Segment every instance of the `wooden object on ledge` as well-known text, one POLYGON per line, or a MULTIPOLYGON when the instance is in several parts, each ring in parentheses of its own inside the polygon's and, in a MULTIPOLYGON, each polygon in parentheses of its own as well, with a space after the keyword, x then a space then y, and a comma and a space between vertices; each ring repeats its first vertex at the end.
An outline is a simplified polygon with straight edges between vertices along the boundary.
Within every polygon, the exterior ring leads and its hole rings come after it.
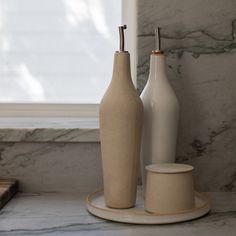
POLYGON ((18 189, 18 184, 17 180, 13 179, 0 179, 0 209, 2 209, 5 204, 17 193, 18 189))

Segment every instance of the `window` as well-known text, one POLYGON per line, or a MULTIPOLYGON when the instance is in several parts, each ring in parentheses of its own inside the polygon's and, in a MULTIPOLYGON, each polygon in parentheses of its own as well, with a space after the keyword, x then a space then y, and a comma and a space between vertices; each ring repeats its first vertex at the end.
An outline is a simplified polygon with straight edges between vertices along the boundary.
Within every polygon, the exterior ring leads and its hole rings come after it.
MULTIPOLYGON (((66 105, 66 112, 71 109, 75 109, 75 105, 81 105, 80 108, 86 113, 90 108, 94 110, 94 104, 98 104, 110 81, 112 73, 114 51, 118 50, 118 31, 117 26, 121 24, 122 7, 122 0, 4 0, 0 0, 0 108, 6 111, 6 115, 17 113, 28 114, 27 110, 33 110, 34 113, 47 111, 46 113, 55 110, 60 111, 62 108, 60 104, 66 105)), ((123 12, 123 17, 128 14, 123 12)))

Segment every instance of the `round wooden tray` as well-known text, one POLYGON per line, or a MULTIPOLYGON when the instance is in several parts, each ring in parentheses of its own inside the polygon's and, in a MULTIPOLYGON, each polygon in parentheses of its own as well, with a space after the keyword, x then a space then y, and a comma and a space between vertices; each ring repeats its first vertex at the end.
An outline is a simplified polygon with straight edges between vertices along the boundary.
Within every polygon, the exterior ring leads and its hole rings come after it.
POLYGON ((187 211, 177 213, 169 214, 153 214, 149 213, 144 210, 144 206, 143 195, 141 189, 138 189, 137 196, 137 202, 135 208, 123 209, 115 209, 107 207, 105 204, 103 193, 103 190, 99 190, 87 196, 86 202, 88 211, 92 214, 101 218, 113 221, 126 223, 141 224, 165 224, 181 222, 190 220, 198 218, 206 214, 210 211, 210 203, 208 198, 205 194, 201 193, 195 193, 195 208, 187 211))

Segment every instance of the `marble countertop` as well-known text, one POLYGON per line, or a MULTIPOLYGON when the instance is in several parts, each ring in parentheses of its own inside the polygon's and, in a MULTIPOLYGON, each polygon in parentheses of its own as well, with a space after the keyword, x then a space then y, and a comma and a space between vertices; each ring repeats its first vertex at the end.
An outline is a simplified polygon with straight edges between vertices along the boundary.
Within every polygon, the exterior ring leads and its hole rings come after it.
POLYGON ((168 235, 194 236, 199 235, 204 236, 208 236, 212 235, 217 236, 235 236, 236 232, 236 193, 223 192, 221 193, 210 193, 212 200, 212 211, 206 216, 197 220, 176 224, 151 226, 149 225, 135 225, 116 223, 97 218, 91 215, 86 211, 85 204, 85 194, 68 194, 52 193, 30 194, 23 193, 19 194, 6 206, 0 212, 0 236, 15 235, 39 235, 43 236, 50 235, 70 235, 92 235, 97 236, 104 235, 115 236, 128 235, 141 236, 145 235, 152 236, 161 235, 170 236, 168 235))
POLYGON ((17 118, 0 118, 0 142, 99 142, 99 125, 98 118, 17 118))

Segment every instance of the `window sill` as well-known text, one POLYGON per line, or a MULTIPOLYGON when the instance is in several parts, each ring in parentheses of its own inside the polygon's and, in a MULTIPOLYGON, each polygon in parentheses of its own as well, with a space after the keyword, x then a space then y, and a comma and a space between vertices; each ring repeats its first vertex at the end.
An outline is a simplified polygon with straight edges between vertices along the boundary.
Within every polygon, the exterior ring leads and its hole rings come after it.
POLYGON ((99 125, 98 118, 9 118, 5 117, 0 119, 0 142, 99 142, 99 125))

